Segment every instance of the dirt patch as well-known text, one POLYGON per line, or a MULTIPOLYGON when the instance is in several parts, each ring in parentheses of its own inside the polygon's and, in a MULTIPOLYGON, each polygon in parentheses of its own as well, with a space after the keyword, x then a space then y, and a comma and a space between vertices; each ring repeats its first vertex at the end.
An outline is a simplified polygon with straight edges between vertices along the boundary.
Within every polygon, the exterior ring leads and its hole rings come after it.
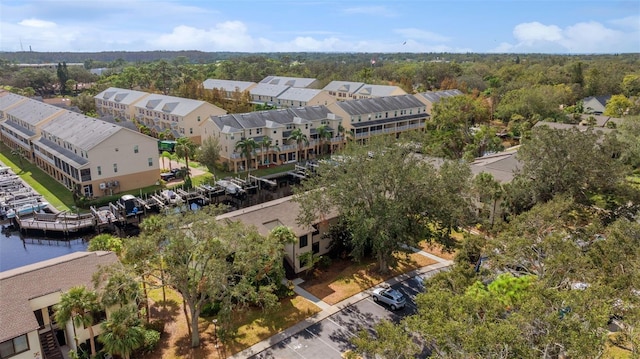
POLYGON ((434 255, 441 258, 449 260, 454 260, 457 250, 447 250, 441 245, 425 242, 420 243, 420 247, 423 251, 434 255))
POLYGON ((210 319, 200 318, 199 323, 201 344, 199 348, 191 348, 191 340, 182 305, 173 299, 166 302, 154 302, 151 306, 151 320, 160 320, 165 323, 164 332, 158 345, 154 351, 140 357, 144 359, 168 359, 187 358, 191 359, 220 358, 226 358, 255 344, 319 312, 319 308, 301 297, 294 296, 282 300, 280 307, 268 312, 257 308, 248 309, 243 311, 234 313, 234 324, 238 334, 224 345, 218 340, 214 333, 216 328, 210 319))
POLYGON ((402 254, 395 255, 398 262, 397 267, 385 274, 381 274, 378 270, 378 263, 373 259, 367 259, 360 262, 354 262, 348 259, 335 260, 327 268, 317 269, 305 277, 305 282, 300 286, 315 296, 332 305, 341 301, 397 275, 408 272, 415 269, 436 263, 436 261, 431 259, 417 253, 413 253, 408 255, 402 254))

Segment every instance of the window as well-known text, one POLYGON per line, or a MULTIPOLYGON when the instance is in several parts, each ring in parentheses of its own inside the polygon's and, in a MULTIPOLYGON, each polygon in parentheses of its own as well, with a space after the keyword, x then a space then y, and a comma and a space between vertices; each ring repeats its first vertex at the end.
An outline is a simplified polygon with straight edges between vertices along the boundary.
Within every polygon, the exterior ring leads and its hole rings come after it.
POLYGON ((7 358, 15 355, 29 350, 29 345, 26 333, 23 335, 4 342, 0 343, 0 358, 7 358))
POLYGON ((316 242, 312 243, 312 250, 313 254, 318 254, 320 250, 320 244, 319 242, 316 242))
POLYGON ((193 128, 190 128, 189 131, 190 134, 193 134, 193 128))
POLYGON ((134 153, 138 154, 137 153, 139 152, 139 148, 138 145, 135 145, 134 148, 134 153))
POLYGON ((153 166, 153 160, 152 158, 148 158, 148 166, 151 167, 153 166))
POLYGON ((98 175, 102 175, 101 166, 97 166, 97 171, 98 175))
POLYGON ((307 246, 308 244, 308 237, 305 233, 305 235, 299 237, 299 248, 303 248, 307 246))
POLYGON ((117 164, 113 164, 113 169, 116 174, 118 171, 117 164))

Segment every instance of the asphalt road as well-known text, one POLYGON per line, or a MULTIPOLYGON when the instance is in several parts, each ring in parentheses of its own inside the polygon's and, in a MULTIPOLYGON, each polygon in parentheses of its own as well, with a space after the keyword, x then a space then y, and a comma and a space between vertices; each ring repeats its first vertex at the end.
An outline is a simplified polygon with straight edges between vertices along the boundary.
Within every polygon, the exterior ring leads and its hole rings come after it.
POLYGON ((406 307, 392 312, 386 305, 375 303, 370 296, 345 308, 338 312, 255 355, 250 358, 259 359, 273 358, 284 359, 292 358, 299 359, 341 359, 344 352, 353 348, 349 341, 360 329, 372 330, 374 324, 384 318, 395 322, 408 315, 415 313, 416 307, 414 299, 416 295, 424 290, 423 283, 423 278, 437 272, 433 271, 425 275, 413 277, 392 287, 402 292, 407 298, 406 307))

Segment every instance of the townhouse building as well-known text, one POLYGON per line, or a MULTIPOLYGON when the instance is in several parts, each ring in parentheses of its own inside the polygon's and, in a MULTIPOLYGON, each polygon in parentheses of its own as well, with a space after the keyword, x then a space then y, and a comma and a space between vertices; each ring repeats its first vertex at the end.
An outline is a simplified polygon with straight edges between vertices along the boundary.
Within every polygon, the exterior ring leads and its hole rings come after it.
POLYGON ((300 88, 290 87, 276 97, 276 107, 280 108, 299 107, 319 105, 324 105, 326 106, 336 101, 325 91, 316 89, 300 88))
POLYGON ((266 104, 272 106, 277 107, 277 98, 291 87, 284 85, 267 84, 263 83, 260 83, 255 86, 251 88, 249 92, 250 94, 251 102, 255 104, 266 104))
POLYGON ((318 127, 324 126, 325 130, 330 133, 330 138, 323 142, 333 145, 340 143, 343 139, 337 131, 342 119, 330 111, 327 106, 320 105, 237 114, 229 114, 221 116, 212 116, 202 124, 202 131, 203 140, 209 137, 214 137, 220 145, 220 161, 228 165, 230 170, 236 171, 247 168, 255 168, 260 165, 279 164, 298 161, 298 151, 303 159, 309 159, 317 153, 322 142, 318 135, 318 127), (266 138, 271 141, 270 148, 262 147, 257 149, 249 164, 240 151, 236 149, 237 143, 251 137, 258 144, 264 143, 266 138), (299 144, 293 139, 289 139, 294 129, 299 129, 308 141, 299 144))
POLYGON ((149 95, 149 93, 134 90, 110 87, 96 95, 94 99, 97 112, 100 116, 111 116, 118 119, 132 121, 135 114, 135 109, 133 105, 149 95))
POLYGON ((67 111, 41 127, 41 136, 32 141, 34 163, 49 175, 68 188, 88 197, 98 197, 154 185, 160 176, 159 159, 156 139, 124 127, 72 112, 67 111))
POLYGON ((236 92, 244 93, 245 92, 250 92, 252 88, 258 84, 254 82, 242 81, 227 80, 215 79, 208 79, 203 82, 203 88, 206 90, 211 90, 215 89, 219 91, 224 99, 234 99, 233 94, 236 92))
POLYGON ((433 109, 433 105, 439 101, 444 98, 463 95, 463 93, 456 89, 450 90, 434 91, 419 93, 415 95, 418 99, 426 105, 427 113, 431 115, 433 109))
MULTIPOLYGON (((0 324, 0 358, 41 359, 60 357, 63 351, 76 350, 77 344, 83 344, 89 341, 89 329, 82 326, 74 326, 71 321, 64 323, 56 323, 54 307, 60 300, 62 294, 75 286, 83 286, 93 290, 92 276, 102 267, 118 263, 116 255, 112 252, 77 252, 67 255, 6 271, 0 272, 0 324)), ((108 310, 96 313, 97 322, 92 328, 95 336, 101 334, 100 318, 106 318, 108 310)))
POLYGON ((22 97, 24 101, 21 101, 4 112, 4 118, 0 124, 0 137, 5 145, 14 150, 19 150, 23 157, 33 161, 31 142, 40 135, 41 127, 53 119, 68 111, 61 108, 38 101, 22 97))
POLYGON ((88 197, 97 197, 152 185, 159 179, 160 172, 156 139, 114 123, 110 123, 27 98, 23 99, 4 111, 4 118, 0 123, 0 136, 4 144, 15 150, 20 150, 22 157, 34 163, 45 172, 71 190, 88 197))
POLYGON ((407 93, 400 87, 392 85, 372 85, 361 82, 339 81, 332 81, 324 87, 323 90, 328 92, 336 101, 344 101, 357 99, 372 98, 391 96, 406 95, 407 93))
POLYGON ((337 214, 332 214, 319 220, 310 226, 300 225, 297 220, 297 216, 300 211, 299 203, 292 201, 293 196, 289 196, 258 205, 226 213, 217 217, 218 220, 239 221, 248 226, 254 226, 262 236, 268 236, 271 231, 278 226, 287 226, 294 232, 298 239, 297 243, 289 243, 285 245, 285 260, 294 273, 299 273, 308 268, 300 258, 304 254, 310 252, 317 256, 323 255, 329 252, 332 239, 322 235, 329 231, 329 226, 337 222, 337 214))
POLYGON ((150 94, 134 104, 134 117, 136 121, 150 129, 155 136, 162 134, 168 135, 173 138, 180 138, 185 137, 190 139, 197 144, 201 144, 200 123, 211 116, 217 116, 227 114, 225 110, 207 102, 202 101, 158 94, 150 94))
POLYGON ((400 95, 376 98, 369 98, 347 101, 339 101, 328 106, 331 112, 342 119, 342 125, 346 131, 351 133, 354 140, 361 142, 370 137, 381 134, 398 135, 403 132, 413 130, 423 130, 426 122, 429 118, 425 104, 412 95, 400 95))
POLYGON ((315 89, 319 88, 319 81, 314 78, 284 77, 286 76, 268 76, 261 80, 259 84, 265 84, 278 85, 290 87, 301 88, 311 88, 315 89))
POLYGON ((18 104, 27 100, 27 98, 4 90, 0 90, 0 120, 2 120, 6 117, 5 112, 18 104))

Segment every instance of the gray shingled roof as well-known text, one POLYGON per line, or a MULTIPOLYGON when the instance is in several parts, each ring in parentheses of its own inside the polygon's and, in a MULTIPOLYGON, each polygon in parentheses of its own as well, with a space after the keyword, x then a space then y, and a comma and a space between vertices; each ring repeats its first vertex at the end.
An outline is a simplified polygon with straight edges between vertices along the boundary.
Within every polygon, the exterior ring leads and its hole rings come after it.
POLYGON ((24 127, 23 127, 16 123, 11 121, 6 121, 1 125, 3 126, 10 127, 12 130, 20 133, 27 138, 29 138, 36 135, 36 133, 24 127))
POLYGON ((270 128, 285 127, 286 124, 294 123, 297 118, 307 121, 321 120, 328 118, 329 114, 331 113, 327 107, 322 105, 316 106, 308 106, 304 107, 253 112, 238 114, 230 114, 219 116, 212 116, 211 119, 221 132, 226 133, 240 132, 242 129, 257 128, 270 128))
POLYGON ((273 76, 266 76, 259 84, 264 84, 281 85, 291 87, 305 88, 313 84, 317 80, 314 78, 301 78, 295 77, 273 76))
POLYGON ((207 102, 202 101, 158 94, 150 94, 150 95, 134 105, 137 108, 152 109, 156 111, 162 111, 166 113, 179 116, 186 116, 207 102))
MULTIPOLYGON (((383 85, 370 85, 366 84, 357 90, 356 94, 375 97, 379 97, 390 96, 395 91, 399 89, 399 86, 383 85)), ((407 93, 404 90, 402 91, 407 93)))
POLYGON ((424 104, 412 95, 402 95, 398 96, 391 96, 374 98, 370 98, 337 102, 336 104, 351 116, 365 114, 413 108, 424 107, 424 104))
POLYGON ((77 252, 7 271, 0 272, 0 324, 0 343, 35 330, 39 327, 38 323, 29 302, 30 299, 57 292, 64 292, 75 286, 84 285, 93 289, 92 276, 100 266, 106 266, 118 262, 116 255, 111 252, 77 252))
POLYGON ((14 107, 6 111, 6 113, 13 116, 34 126, 38 125, 43 120, 57 114, 61 114, 67 110, 38 101, 29 99, 25 102, 21 103, 14 107))
POLYGON ((66 149, 54 142, 47 139, 43 137, 41 137, 36 140, 32 142, 37 145, 45 149, 49 152, 60 158, 74 167, 78 168, 82 168, 89 163, 89 160, 76 154, 70 150, 66 149))
POLYGON ((350 93, 354 93, 363 86, 366 84, 362 82, 337 81, 332 81, 324 87, 323 90, 328 91, 345 92, 350 93))
POLYGON ((4 91, 3 91, 1 92, 0 93, 0 111, 4 111, 6 109, 11 106, 27 99, 26 97, 22 96, 12 93, 4 91))
POLYGON ((102 99, 117 102, 122 104, 129 105, 139 100, 148 94, 148 93, 140 91, 111 87, 94 96, 94 98, 102 99))
POLYGON ((49 133, 82 149, 89 150, 102 142, 117 132, 124 129, 123 127, 97 119, 89 117, 69 111, 65 111, 63 115, 57 117, 42 127, 42 131, 49 133))
POLYGON ((277 97, 288 89, 289 89, 289 86, 281 85, 276 85, 263 83, 259 83, 254 87, 250 91, 250 95, 255 96, 265 96, 277 98, 277 97))
POLYGON ((244 92, 250 87, 257 84, 255 82, 241 81, 228 80, 214 79, 208 79, 203 82, 203 87, 210 90, 215 88, 227 91, 236 91, 236 87, 240 92, 244 92))
POLYGON ((255 226, 259 233, 265 236, 269 234, 272 228, 268 223, 278 222, 292 229, 294 233, 298 236, 309 233, 313 228, 298 224, 297 217, 300 211, 299 204, 291 200, 293 196, 289 196, 262 204, 223 214, 216 217, 217 220, 222 220, 239 221, 249 226, 255 226))
POLYGON ((421 96, 429 101, 429 102, 434 103, 438 102, 443 98, 456 96, 461 95, 463 95, 463 93, 456 89, 452 89, 454 90, 447 90, 431 92, 426 92, 420 93, 417 95, 421 96))
POLYGON ((323 91, 315 89, 297 88, 291 87, 278 96, 278 99, 282 100, 293 101, 300 101, 307 102, 311 100, 323 91))
POLYGON ((470 165, 473 174, 477 175, 484 172, 492 175, 497 182, 507 183, 512 180, 517 169, 521 168, 521 164, 518 160, 516 155, 518 151, 512 150, 478 158, 475 159, 470 165))

